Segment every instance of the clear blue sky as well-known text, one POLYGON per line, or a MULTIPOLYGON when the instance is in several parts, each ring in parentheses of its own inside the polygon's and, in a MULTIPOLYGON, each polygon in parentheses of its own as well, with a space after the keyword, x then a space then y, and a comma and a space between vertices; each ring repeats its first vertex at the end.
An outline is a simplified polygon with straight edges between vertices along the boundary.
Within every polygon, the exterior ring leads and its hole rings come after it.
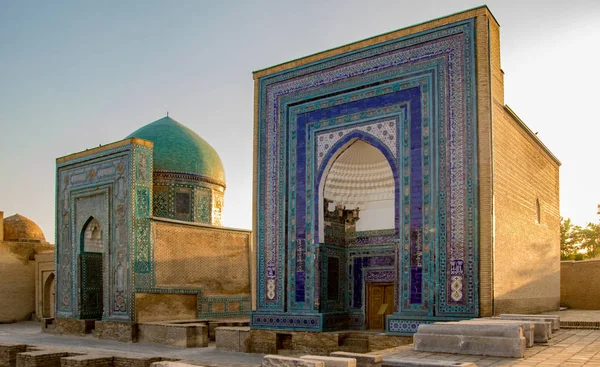
MULTIPOLYGON (((17 212, 38 222, 50 242, 54 242, 55 157, 119 140, 140 127, 164 116, 165 112, 202 135, 220 154, 227 173, 224 225, 251 228, 253 96, 252 71, 351 42, 481 5, 478 1, 461 0, 381 1, 374 0, 306 1, 18 1, 0 0, 0 209, 8 216, 17 212)), ((561 168, 561 214, 579 224, 596 220, 596 206, 600 201, 600 171, 597 167, 597 143, 600 132, 598 113, 600 77, 600 0, 532 1, 490 0, 487 4, 501 25, 502 68, 505 72, 505 101, 530 127, 564 164, 561 168)))

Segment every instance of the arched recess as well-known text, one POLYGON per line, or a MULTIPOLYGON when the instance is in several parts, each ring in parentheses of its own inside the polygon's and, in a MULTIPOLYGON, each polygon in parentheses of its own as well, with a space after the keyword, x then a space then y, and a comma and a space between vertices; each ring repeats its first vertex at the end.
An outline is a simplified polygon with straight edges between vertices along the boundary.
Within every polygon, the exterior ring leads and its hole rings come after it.
POLYGON ((81 241, 80 268, 80 311, 80 318, 85 319, 102 319, 103 310, 103 230, 98 220, 92 216, 87 221, 82 229, 80 237, 81 241))
POLYGON ((98 220, 92 216, 91 216, 83 227, 81 237, 82 253, 103 253, 102 238, 103 234, 102 232, 102 228, 98 220))
POLYGON ((398 229, 397 201, 398 197, 397 168, 392 154, 386 146, 373 136, 359 132, 354 132, 332 147, 324 160, 325 164, 320 167, 317 177, 318 189, 317 211, 316 215, 318 219, 315 242, 322 242, 324 238, 325 209, 331 210, 340 205, 348 210, 359 208, 358 215, 360 219, 356 223, 355 230, 360 231, 384 229, 398 229), (325 199, 330 200, 329 207, 325 208, 325 199))
POLYGON ((55 274, 51 273, 47 278, 44 284, 43 291, 43 317, 50 318, 54 317, 54 313, 55 295, 54 297, 55 289, 55 274))

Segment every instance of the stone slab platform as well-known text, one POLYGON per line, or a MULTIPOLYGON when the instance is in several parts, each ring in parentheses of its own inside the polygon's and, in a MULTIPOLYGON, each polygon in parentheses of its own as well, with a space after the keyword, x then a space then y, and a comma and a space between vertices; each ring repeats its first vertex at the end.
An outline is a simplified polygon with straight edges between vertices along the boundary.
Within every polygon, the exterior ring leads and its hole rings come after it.
POLYGON ((322 356, 307 355, 300 357, 301 359, 315 361, 319 361, 323 362, 325 367, 357 367, 357 362, 355 358, 338 357, 328 356, 322 356))
POLYGON ((377 367, 381 366, 382 359, 381 355, 368 354, 354 353, 349 352, 338 351, 329 354, 331 355, 329 356, 356 359, 356 367, 377 367))
POLYGON ((560 329, 560 317, 552 315, 539 315, 517 314, 502 314, 498 317, 502 319, 523 320, 541 320, 551 322, 552 326, 552 331, 556 331, 560 329))
POLYGON ((414 342, 414 349, 418 351, 494 356, 519 358, 523 357, 526 347, 526 341, 523 335, 523 326, 516 324, 507 325, 501 324, 438 323, 440 324, 422 324, 413 338, 414 342))
POLYGON ((477 367, 476 363, 470 362, 460 362, 446 361, 422 360, 416 359, 412 360, 406 359, 387 359, 382 362, 382 367, 477 367))
POLYGON ((491 325, 502 324, 515 324, 523 326, 523 335, 526 340, 526 347, 528 348, 533 347, 535 340, 535 323, 525 320, 507 320, 497 319, 479 318, 477 319, 465 320, 454 323, 458 323, 481 324, 483 325, 487 324, 491 325))
POLYGON ((321 361, 309 360, 298 358, 287 357, 278 355, 265 355, 262 363, 261 367, 325 367, 325 363, 321 361))

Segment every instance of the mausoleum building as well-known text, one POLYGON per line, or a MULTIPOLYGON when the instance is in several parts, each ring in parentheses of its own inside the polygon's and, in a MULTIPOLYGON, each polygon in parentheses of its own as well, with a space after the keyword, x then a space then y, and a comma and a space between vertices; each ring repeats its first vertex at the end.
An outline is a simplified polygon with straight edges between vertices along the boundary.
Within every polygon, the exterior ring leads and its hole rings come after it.
POLYGON ((519 313, 558 310, 560 292, 559 231, 559 161, 504 102, 504 74, 500 63, 499 24, 487 7, 483 6, 326 51, 254 72, 255 87, 254 228, 257 262, 257 305, 251 319, 253 330, 319 331, 349 329, 383 329, 390 334, 411 334, 423 323, 489 316, 505 312, 519 313))
POLYGON ((54 245, 47 242, 41 228, 32 220, 22 215, 17 214, 4 218, 4 213, 0 210, 0 280, 0 323, 28 320, 53 316, 54 310, 54 295, 55 279, 53 261, 53 255, 54 245))
POLYGON ((192 320, 198 318, 247 315, 251 308, 250 277, 251 231, 221 227, 225 187, 225 172, 219 155, 206 141, 193 131, 170 117, 164 117, 137 130, 121 141, 76 153, 57 159, 56 222, 57 243, 56 250, 57 285, 56 290, 56 328, 65 332, 89 327, 92 320, 99 335, 112 333, 116 329, 134 339, 135 331, 134 323, 167 320, 192 320))

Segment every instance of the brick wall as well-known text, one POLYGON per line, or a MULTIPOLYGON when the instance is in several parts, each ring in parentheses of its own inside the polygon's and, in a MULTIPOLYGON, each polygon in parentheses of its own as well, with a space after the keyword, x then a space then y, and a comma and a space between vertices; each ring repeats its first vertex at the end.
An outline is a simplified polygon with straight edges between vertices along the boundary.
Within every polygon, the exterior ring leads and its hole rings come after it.
POLYGON ((493 144, 493 169, 495 245, 494 250, 494 313, 538 312, 558 309, 560 292, 560 246, 559 227, 560 223, 559 202, 559 164, 555 159, 510 109, 496 103, 494 107, 493 144), (539 200, 539 222, 537 205, 539 200))
POLYGON ((560 301, 561 305, 571 308, 587 310, 600 310, 600 259, 577 261, 565 261, 561 262, 561 268, 560 301))
POLYGON ((168 320, 185 320, 196 319, 198 313, 197 298, 197 294, 155 294, 137 293, 135 297, 136 301, 136 322, 148 322, 168 320))
POLYGON ((153 221, 156 278, 157 286, 161 287, 194 288, 201 288, 203 296, 250 295, 250 240, 251 232, 187 223, 178 223, 162 221, 153 221))

